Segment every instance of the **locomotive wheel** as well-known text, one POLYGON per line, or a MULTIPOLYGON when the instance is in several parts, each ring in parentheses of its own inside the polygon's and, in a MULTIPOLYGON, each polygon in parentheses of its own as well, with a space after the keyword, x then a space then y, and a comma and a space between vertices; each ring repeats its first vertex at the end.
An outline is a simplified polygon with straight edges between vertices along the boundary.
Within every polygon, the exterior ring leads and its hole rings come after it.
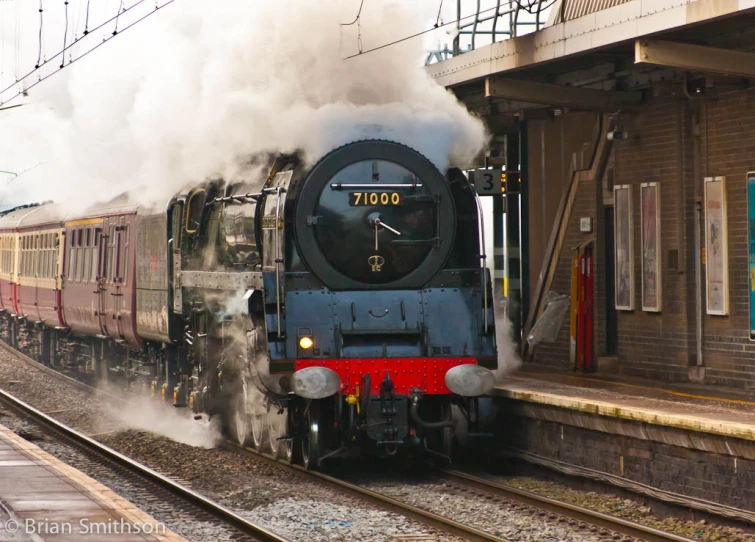
POLYGON ((313 400, 308 406, 305 418, 305 429, 301 443, 302 465, 309 470, 315 470, 319 468, 321 453, 321 438, 319 425, 320 411, 320 406, 319 402, 313 400))
POLYGON ((250 413, 251 441, 255 449, 260 450, 265 446, 267 437, 267 413, 264 404, 264 397, 255 388, 251 388, 249 391, 253 399, 252 403, 252 410, 250 413))
POLYGON ((286 440, 288 424, 288 415, 285 410, 281 413, 277 405, 271 404, 267 414, 268 424, 268 440, 270 451, 274 457, 285 459, 290 461, 291 457, 291 446, 290 441, 286 440))
POLYGON ((249 429, 248 396, 246 379, 242 379, 240 388, 235 395, 232 414, 230 422, 230 427, 233 438, 239 444, 243 446, 249 437, 249 429))

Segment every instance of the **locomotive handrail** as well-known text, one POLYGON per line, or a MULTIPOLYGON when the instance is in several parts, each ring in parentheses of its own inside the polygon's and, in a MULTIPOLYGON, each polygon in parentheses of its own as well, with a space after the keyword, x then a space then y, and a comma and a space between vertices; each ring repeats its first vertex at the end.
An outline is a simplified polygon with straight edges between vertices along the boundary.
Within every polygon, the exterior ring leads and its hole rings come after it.
POLYGON ((280 280, 280 269, 282 258, 280 247, 280 223, 281 186, 278 186, 276 192, 277 201, 276 202, 275 232, 276 274, 276 294, 277 316, 277 329, 278 337, 281 338, 281 303, 280 280))
POLYGON ((334 190, 340 190, 344 188, 395 188, 393 189, 402 188, 422 188, 423 184, 419 183, 415 184, 386 184, 346 183, 333 183, 329 186, 334 190))

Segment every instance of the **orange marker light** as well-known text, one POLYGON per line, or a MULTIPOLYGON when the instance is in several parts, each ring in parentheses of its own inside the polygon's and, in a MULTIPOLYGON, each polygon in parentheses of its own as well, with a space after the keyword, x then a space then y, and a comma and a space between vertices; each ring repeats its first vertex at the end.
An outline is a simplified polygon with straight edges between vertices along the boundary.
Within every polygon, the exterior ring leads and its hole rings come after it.
POLYGON ((300 338, 299 343, 300 347, 304 349, 309 349, 313 347, 314 343, 313 339, 309 337, 304 337, 300 338))

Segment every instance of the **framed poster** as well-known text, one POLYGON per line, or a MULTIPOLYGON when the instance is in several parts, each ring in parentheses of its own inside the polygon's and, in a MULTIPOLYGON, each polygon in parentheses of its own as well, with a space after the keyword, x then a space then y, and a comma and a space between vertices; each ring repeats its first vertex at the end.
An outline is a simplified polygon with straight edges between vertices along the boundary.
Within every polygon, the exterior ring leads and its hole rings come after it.
POLYGON ((706 279, 706 296, 707 314, 714 315, 728 315, 728 272, 726 202, 725 177, 710 177, 705 179, 704 186, 705 214, 706 279))
POLYGON ((633 225, 632 208, 631 185, 616 185, 614 189, 615 237, 615 304, 617 310, 634 310, 634 276, 633 253, 633 225))
POLYGON ((649 312, 661 312, 661 276, 660 199, 660 189, 657 182, 641 183, 641 244, 642 266, 642 310, 649 312))

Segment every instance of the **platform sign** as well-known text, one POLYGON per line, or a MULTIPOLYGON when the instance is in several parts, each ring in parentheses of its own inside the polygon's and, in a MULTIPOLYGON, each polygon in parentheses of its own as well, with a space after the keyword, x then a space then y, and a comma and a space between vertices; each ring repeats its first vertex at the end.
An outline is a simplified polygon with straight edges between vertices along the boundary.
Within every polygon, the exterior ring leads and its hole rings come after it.
POLYGON ((477 194, 483 196, 501 195, 504 191, 503 176, 502 168, 486 168, 470 171, 470 179, 474 183, 477 194))
POLYGON ((755 341, 755 172, 749 172, 747 179, 748 201, 748 226, 749 274, 749 303, 750 339, 755 341))

